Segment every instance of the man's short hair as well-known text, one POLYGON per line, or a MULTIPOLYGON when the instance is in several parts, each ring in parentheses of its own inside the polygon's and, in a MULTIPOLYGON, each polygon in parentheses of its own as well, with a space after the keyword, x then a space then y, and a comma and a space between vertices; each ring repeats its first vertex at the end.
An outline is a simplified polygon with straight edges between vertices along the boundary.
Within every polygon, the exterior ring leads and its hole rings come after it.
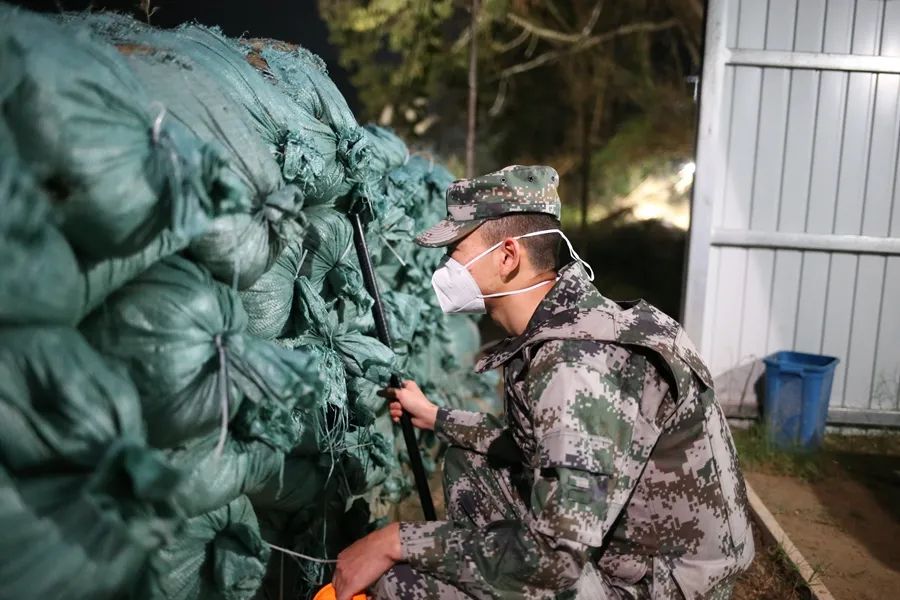
MULTIPOLYGON (((560 228, 560 221, 555 217, 545 213, 520 213, 506 215, 488 220, 477 229, 487 245, 492 245, 507 239, 538 231, 560 228)), ((532 267, 539 273, 556 270, 558 266, 559 247, 561 239, 558 234, 549 234, 519 239, 520 243, 526 251, 532 267)))

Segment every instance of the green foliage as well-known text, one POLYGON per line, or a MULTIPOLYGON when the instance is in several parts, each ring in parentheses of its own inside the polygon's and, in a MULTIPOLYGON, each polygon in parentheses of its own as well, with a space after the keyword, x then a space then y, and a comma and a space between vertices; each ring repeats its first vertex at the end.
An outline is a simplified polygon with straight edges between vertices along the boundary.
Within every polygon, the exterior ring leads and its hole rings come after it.
POLYGON ((613 179, 636 163, 691 156, 696 109, 684 77, 698 71, 702 4, 694 0, 641 1, 596 3, 573 0, 482 0, 475 32, 471 26, 470 2, 403 0, 338 0, 319 3, 341 57, 363 99, 367 117, 389 124, 403 135, 450 158, 451 165, 463 155, 470 36, 477 35, 479 84, 477 171, 482 172, 513 162, 554 164, 561 173, 561 195, 572 204, 581 195, 581 204, 608 204, 619 190, 613 179))

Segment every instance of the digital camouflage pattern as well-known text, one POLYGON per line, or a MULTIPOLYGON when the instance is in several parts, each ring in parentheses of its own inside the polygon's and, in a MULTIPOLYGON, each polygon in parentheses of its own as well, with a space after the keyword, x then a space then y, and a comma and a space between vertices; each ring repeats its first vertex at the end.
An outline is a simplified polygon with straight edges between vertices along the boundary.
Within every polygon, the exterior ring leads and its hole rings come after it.
POLYGON ((505 420, 473 412, 440 409, 435 433, 451 445, 444 468, 447 521, 400 524, 404 561, 387 572, 372 590, 375 598, 550 598, 729 599, 736 576, 751 562, 754 551, 744 487, 729 429, 713 391, 710 374, 678 323, 644 302, 615 303, 595 291, 579 262, 562 268, 559 281, 540 305, 523 335, 506 339, 478 363, 479 371, 505 365, 505 420))
POLYGON ((448 245, 468 235, 488 219, 512 213, 530 212, 550 214, 559 219, 561 206, 557 190, 559 179, 557 172, 550 166, 529 166, 513 165, 496 172, 473 178, 454 181, 446 191, 447 217, 418 236, 415 241, 425 247, 439 247, 448 245))

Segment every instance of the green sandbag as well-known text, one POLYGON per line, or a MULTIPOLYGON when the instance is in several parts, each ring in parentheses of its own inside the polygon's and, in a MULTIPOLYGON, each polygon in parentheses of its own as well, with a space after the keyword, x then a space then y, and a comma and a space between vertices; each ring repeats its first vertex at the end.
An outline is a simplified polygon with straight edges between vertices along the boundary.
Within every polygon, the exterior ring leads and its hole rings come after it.
POLYGON ((170 543, 157 551, 151 558, 132 595, 137 600, 245 600, 253 597, 265 574, 270 551, 260 535, 257 520, 249 500, 243 495, 227 505, 189 520, 170 543))
POLYGON ((125 375, 108 367, 100 355, 90 347, 76 330, 64 327, 7 327, 0 330, 0 461, 16 474, 34 471, 91 469, 107 454, 114 443, 133 446, 139 451, 145 437, 140 405, 135 388, 125 375))
POLYGON ((251 286, 240 292, 240 299, 248 317, 247 333, 265 339, 274 339, 281 333, 290 315, 294 291, 294 283, 304 258, 304 253, 300 240, 288 242, 273 266, 251 286))
POLYGON ((80 275, 78 262, 71 248, 60 232, 49 223, 50 209, 42 193, 16 163, 14 156, 6 156, 0 163, 0 201, 3 205, 0 215, 0 262, 4 266, 0 271, 0 324, 46 323, 75 324, 81 316, 82 308, 78 300, 84 295, 84 283, 80 275))
MULTIPOLYGON (((302 349, 314 356, 319 368, 321 380, 317 392, 321 406, 314 409, 295 409, 293 415, 294 427, 299 433, 299 439, 290 452, 292 456, 312 456, 324 453, 330 455, 341 443, 350 422, 347 377, 340 355, 331 348, 324 345, 303 344, 302 349)), ((291 340, 283 340, 289 344, 291 340)))
POLYGON ((250 495, 254 507, 260 510, 273 510, 291 513, 315 507, 323 497, 358 494, 379 484, 387 478, 386 466, 392 464, 393 450, 391 443, 381 434, 369 429, 355 428, 344 435, 341 445, 327 452, 311 456, 291 456, 285 459, 283 480, 272 479, 256 493, 250 495))
MULTIPOLYGON (((265 41, 242 39, 238 42, 225 38, 217 28, 208 28, 193 24, 180 26, 167 40, 157 42, 181 55, 186 56, 207 71, 215 74, 223 87, 253 115, 258 130, 271 146, 285 180, 299 186, 306 197, 319 203, 330 203, 345 192, 356 179, 356 172, 368 174, 367 139, 348 109, 343 114, 339 125, 331 117, 332 112, 308 105, 286 94, 283 88, 266 80, 277 76, 258 51, 268 45, 265 41)), ((326 77, 325 82, 333 88, 328 104, 346 106, 346 102, 326 77)), ((299 62, 294 58, 292 68, 299 62)))
POLYGON ((218 433, 194 440, 186 445, 166 452, 169 462, 183 472, 185 476, 175 495, 175 501, 184 514, 190 517, 205 513, 225 505, 242 495, 256 492, 272 481, 276 485, 282 480, 281 474, 284 464, 284 453, 261 442, 244 442, 229 436, 221 452, 217 451, 218 433))
MULTIPOLYGON (((428 323, 422 323, 421 319, 426 312, 426 304, 417 296, 389 289, 381 293, 382 300, 390 330, 395 351, 400 353, 421 327, 428 327, 428 323)), ((377 336, 371 311, 365 313, 347 325, 349 330, 355 330, 373 336, 377 336)))
POLYGON ((177 479, 172 468, 144 453, 134 453, 114 443, 110 451, 93 469, 81 473, 63 474, 51 473, 20 477, 12 477, 0 460, 0 557, 0 595, 4 598, 87 598, 100 600, 125 596, 142 570, 148 555, 174 533, 176 522, 171 509, 170 496, 177 479))
POLYGON ((370 167, 375 173, 384 174, 403 165, 409 158, 409 151, 405 143, 391 129, 372 124, 368 124, 363 127, 369 135, 370 145, 370 167))
POLYGON ((141 249, 164 229, 190 237, 206 228, 210 217, 240 207, 216 194, 223 176, 221 157, 168 117, 162 105, 148 95, 115 51, 93 41, 85 32, 77 31, 40 16, 4 5, 0 7, 0 69, 3 117, 14 137, 21 161, 34 175, 39 185, 54 197, 53 210, 66 237, 86 256, 97 258, 128 254, 141 249))
MULTIPOLYGON (((273 265, 283 249, 285 235, 283 227, 285 215, 293 215, 293 206, 286 211, 276 208, 266 207, 252 214, 227 215, 215 219, 207 232, 194 239, 190 245, 191 256, 208 268, 216 278, 236 289, 243 290, 250 287, 273 265)), ((294 190, 286 190, 292 199, 294 190)), ((269 195, 269 201, 277 198, 269 195)))
POLYGON ((129 255, 94 261, 79 261, 65 238, 53 225, 49 207, 40 190, 30 185, 26 176, 18 172, 14 160, 0 165, 0 199, 4 204, 4 210, 0 212, 0 261, 5 266, 0 272, 0 323, 16 325, 25 324, 59 324, 74 325, 104 300, 106 296, 161 258, 187 247, 188 240, 168 230, 163 231, 145 247, 129 255))
POLYGON ((272 153, 254 127, 252 115, 233 104, 212 76, 193 68, 190 62, 171 60, 164 56, 134 53, 129 56, 129 63, 135 74, 156 98, 164 102, 169 113, 192 130, 198 138, 223 149, 234 181, 231 193, 250 205, 249 211, 217 217, 209 226, 208 230, 191 241, 190 253, 223 282, 241 289, 249 287, 272 265, 282 249, 286 235, 285 224, 298 213, 303 201, 299 187, 291 185, 285 186, 272 153))
MULTIPOLYGON (((172 81, 190 77, 189 94, 198 94, 194 78, 212 83, 219 91, 219 98, 205 98, 211 105, 221 102, 250 116, 248 123, 255 128, 259 138, 269 147, 263 158, 275 157, 285 181, 296 184, 308 199, 317 203, 331 203, 349 190, 353 183, 371 176, 366 154, 368 136, 357 124, 338 91, 327 77, 305 82, 310 85, 331 86, 328 92, 328 111, 320 103, 310 103, 288 93, 296 90, 273 84, 268 80, 278 77, 259 52, 276 42, 266 40, 230 40, 217 29, 193 24, 183 25, 174 30, 156 30, 119 15, 93 13, 68 18, 87 25, 100 35, 116 44, 135 61, 178 62, 190 69, 188 73, 178 73, 179 67, 170 64, 169 74, 172 81)), ((137 66, 140 79, 152 89, 166 95, 172 94, 164 78, 150 82, 145 72, 137 66)), ((228 144, 244 154, 255 154, 258 141, 252 140, 253 146, 245 144, 228 144)), ((297 54, 290 53, 288 69, 293 69, 304 51, 298 48, 297 54)), ((315 90, 310 90, 303 98, 320 96, 315 90)), ((198 120, 207 116, 196 112, 198 120)), ((183 90, 173 90, 177 94, 184 94, 183 90)))
POLYGON ((340 323, 335 312, 329 312, 328 307, 318 294, 310 281, 305 277, 301 276, 296 283, 298 314, 294 325, 298 334, 288 342, 295 348, 313 345, 331 349, 340 356, 347 375, 354 377, 364 377, 372 381, 382 383, 386 382, 394 365, 394 353, 377 339, 346 329, 346 323, 340 323))
POLYGON ((112 293, 163 258, 174 254, 186 248, 189 242, 187 238, 166 230, 162 232, 145 247, 129 255, 111 258, 81 265, 84 291, 81 305, 80 316, 85 316, 94 310, 112 293))
POLYGON ((302 212, 307 223, 303 247, 309 253, 299 273, 304 276, 329 300, 344 298, 353 302, 361 313, 367 313, 371 307, 371 298, 365 289, 353 241, 353 233, 348 216, 328 207, 313 207, 302 212))
POLYGON ((370 165, 370 136, 356 121, 345 100, 327 74, 322 60, 303 48, 271 40, 251 39, 242 41, 249 49, 253 63, 274 79, 275 85, 289 96, 305 111, 330 128, 334 134, 324 148, 318 138, 313 139, 314 145, 300 163, 307 173, 302 178, 307 185, 303 188, 309 204, 332 204, 335 199, 347 193, 355 185, 368 185, 380 176, 370 165), (318 157, 325 159, 317 164, 318 157))
POLYGON ((294 406, 314 406, 318 400, 313 393, 318 381, 318 368, 309 354, 245 335, 247 317, 234 290, 213 280, 206 270, 176 255, 159 262, 114 294, 80 326, 89 341, 105 355, 123 361, 138 389, 151 443, 159 447, 173 447, 221 428, 222 418, 227 418, 236 437, 260 440, 282 449, 292 448, 298 436, 290 420, 294 406))
POLYGON ((255 509, 260 510, 273 510, 285 512, 294 512, 314 507, 322 498, 333 496, 341 481, 338 471, 334 467, 335 460, 327 454, 300 457, 294 456, 288 457, 284 463, 283 479, 274 478, 269 480, 267 484, 249 495, 255 509))

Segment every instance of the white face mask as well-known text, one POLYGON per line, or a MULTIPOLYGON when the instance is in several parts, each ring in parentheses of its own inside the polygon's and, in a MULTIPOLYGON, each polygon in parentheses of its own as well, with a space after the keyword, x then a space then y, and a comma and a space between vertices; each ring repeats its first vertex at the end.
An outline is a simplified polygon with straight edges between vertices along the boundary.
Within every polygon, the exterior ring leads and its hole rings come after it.
MULTIPOLYGON (((502 245, 503 240, 487 249, 463 265, 451 257, 433 273, 432 284, 443 312, 447 314, 477 314, 486 312, 484 299, 520 294, 554 282, 559 279, 543 281, 523 289, 484 295, 469 270, 470 266, 502 245)), ((551 234, 559 234, 566 243, 572 257, 582 263, 589 274, 590 280, 593 281, 594 275, 590 266, 582 260, 574 250, 570 241, 558 228, 533 232, 512 238, 516 239, 551 234)))

